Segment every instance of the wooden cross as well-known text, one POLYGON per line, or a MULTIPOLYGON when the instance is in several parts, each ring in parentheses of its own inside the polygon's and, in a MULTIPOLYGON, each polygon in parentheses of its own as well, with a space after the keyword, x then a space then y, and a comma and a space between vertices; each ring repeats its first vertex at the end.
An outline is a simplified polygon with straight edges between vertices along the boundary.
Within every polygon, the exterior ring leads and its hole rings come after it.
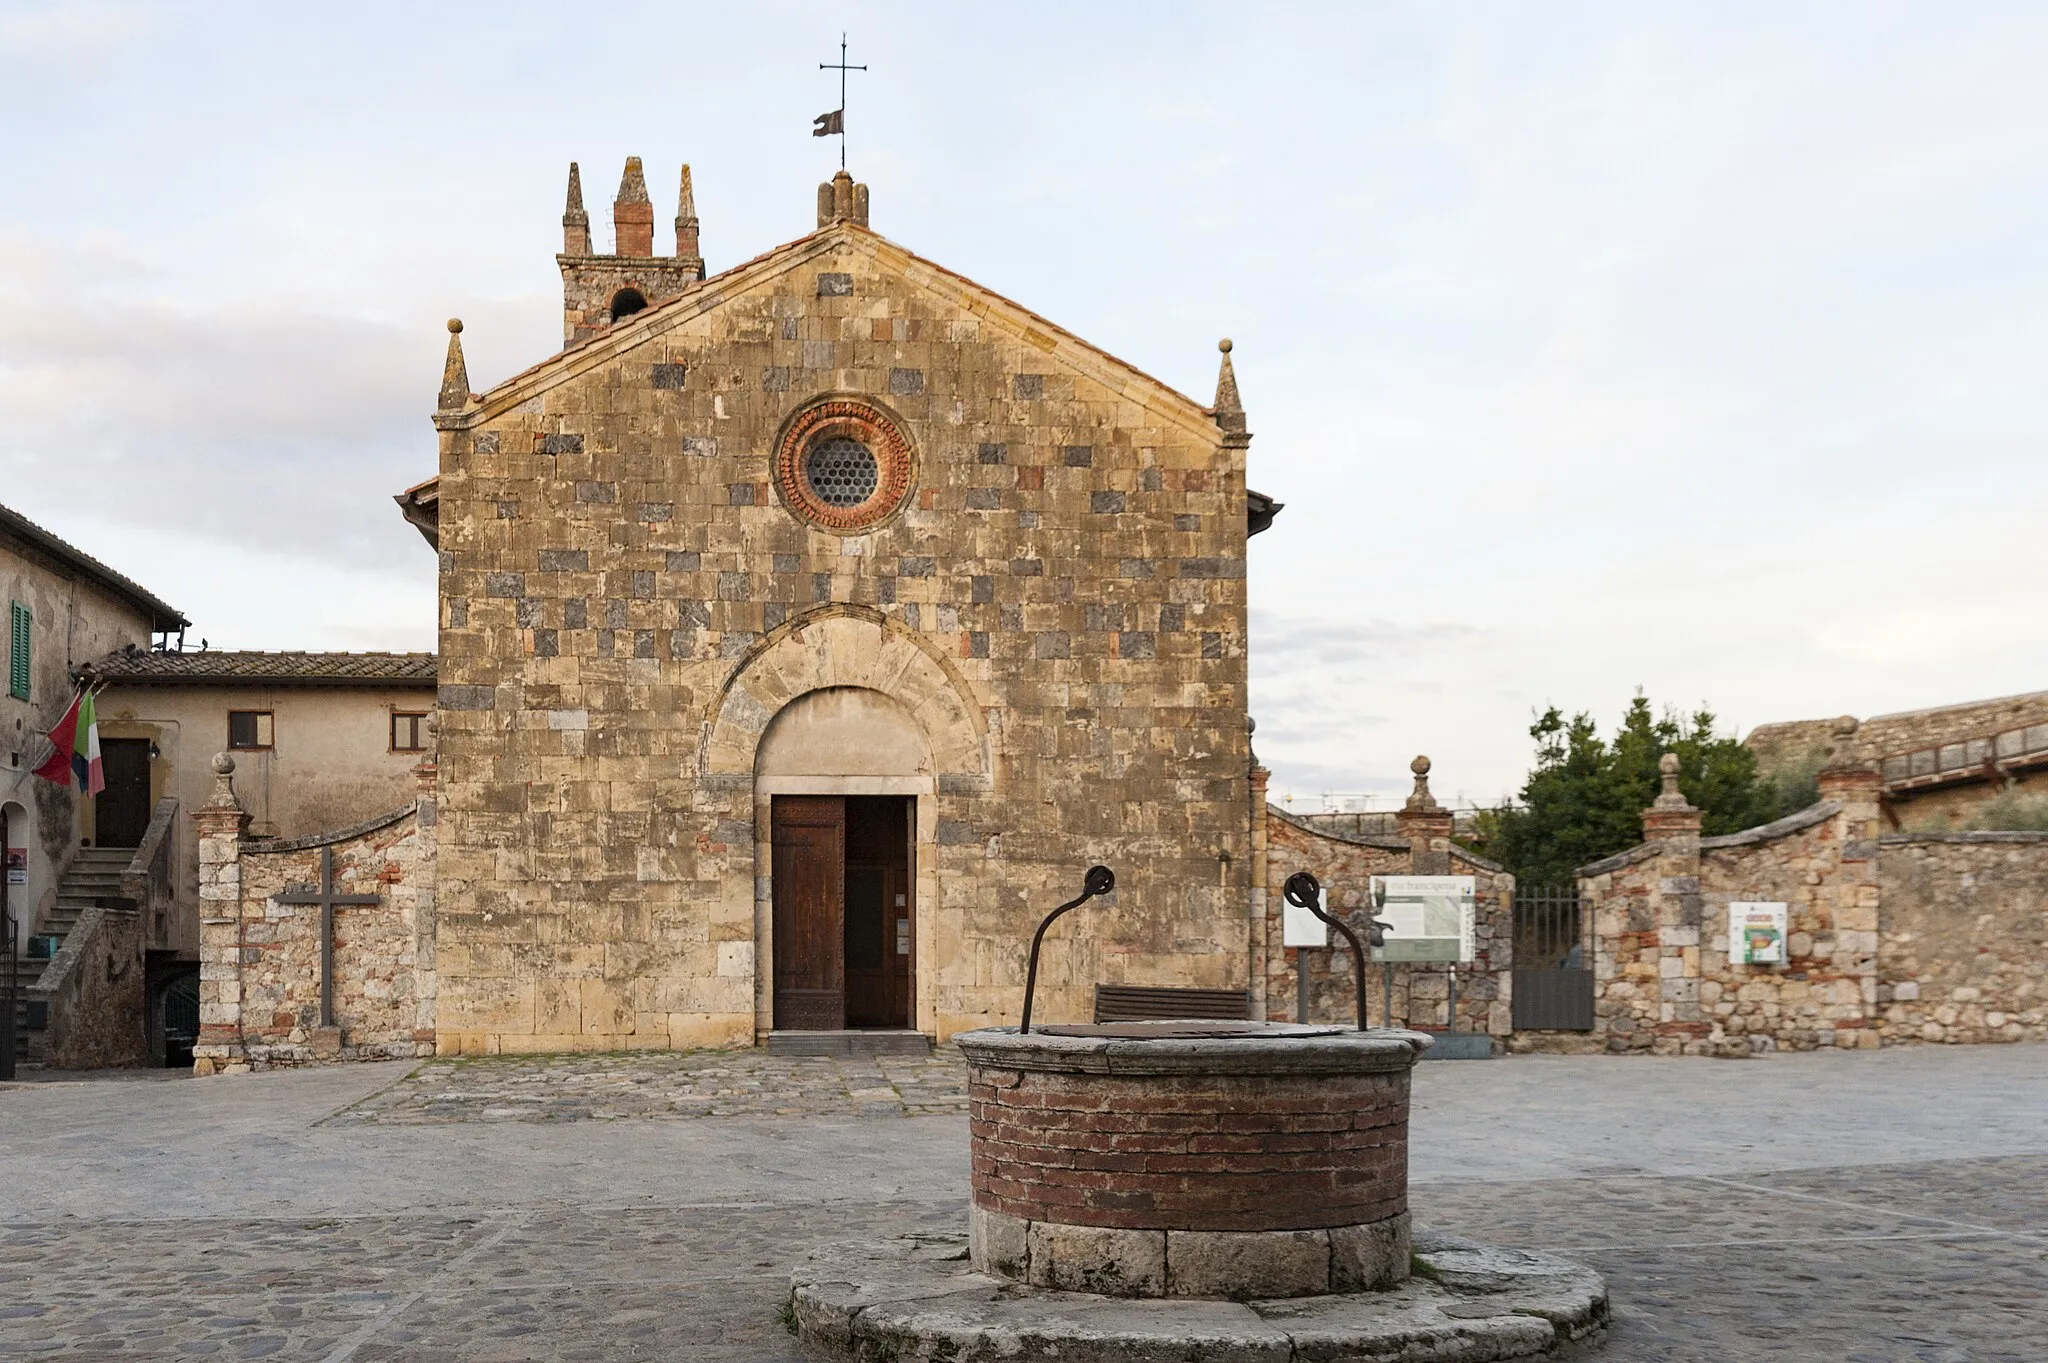
POLYGON ((382 901, 379 895, 343 895, 335 893, 332 847, 324 846, 321 850, 321 882, 317 888, 292 888, 275 896, 275 902, 282 904, 318 904, 321 909, 320 960, 320 1025, 325 1028, 333 1028, 333 912, 336 907, 376 905, 382 901))

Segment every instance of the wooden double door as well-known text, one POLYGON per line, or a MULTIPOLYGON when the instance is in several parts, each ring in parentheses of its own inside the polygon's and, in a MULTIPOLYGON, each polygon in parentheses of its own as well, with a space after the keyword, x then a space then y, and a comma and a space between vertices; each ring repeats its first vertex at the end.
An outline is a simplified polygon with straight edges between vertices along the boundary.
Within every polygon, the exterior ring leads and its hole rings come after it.
POLYGON ((773 1026, 779 1030, 837 1030, 849 1028, 908 1028, 912 1021, 915 940, 912 859, 914 798, 788 795, 772 797, 771 827, 773 916, 773 1026))

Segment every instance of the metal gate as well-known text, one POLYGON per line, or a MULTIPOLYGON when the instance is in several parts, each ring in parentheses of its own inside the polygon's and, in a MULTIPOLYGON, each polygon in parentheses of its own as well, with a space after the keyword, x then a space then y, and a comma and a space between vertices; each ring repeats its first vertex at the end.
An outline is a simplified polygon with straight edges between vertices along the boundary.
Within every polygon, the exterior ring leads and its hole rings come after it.
POLYGON ((1594 998, 1589 915, 1582 913, 1576 889, 1517 888, 1513 913, 1512 1019, 1515 1030, 1593 1030, 1594 998))
POLYGON ((189 1068, 193 1061, 193 1049, 198 1038, 200 1018, 198 980, 197 974, 187 974, 174 979, 163 989, 161 998, 164 1051, 163 1064, 168 1068, 189 1068))

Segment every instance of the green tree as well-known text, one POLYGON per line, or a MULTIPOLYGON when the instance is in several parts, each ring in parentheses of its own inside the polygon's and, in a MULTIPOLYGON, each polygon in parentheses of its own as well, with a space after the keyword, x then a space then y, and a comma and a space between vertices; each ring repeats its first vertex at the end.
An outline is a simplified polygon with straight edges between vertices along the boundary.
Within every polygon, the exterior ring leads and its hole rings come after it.
POLYGON ((1661 786, 1660 759, 1667 750, 1680 758, 1680 790, 1704 812, 1703 831, 1710 836, 1766 823, 1787 812, 1779 786, 1758 774, 1754 754, 1734 737, 1717 735, 1713 712, 1702 707, 1688 717, 1671 708, 1659 715, 1640 693, 1631 701, 1611 739, 1603 741, 1589 712, 1580 712, 1567 719, 1558 707, 1549 707, 1528 731, 1536 744, 1536 760, 1517 801, 1480 814, 1474 831, 1478 851, 1502 862, 1525 885, 1571 885, 1577 867, 1638 844, 1641 839, 1640 813, 1654 800, 1661 786))

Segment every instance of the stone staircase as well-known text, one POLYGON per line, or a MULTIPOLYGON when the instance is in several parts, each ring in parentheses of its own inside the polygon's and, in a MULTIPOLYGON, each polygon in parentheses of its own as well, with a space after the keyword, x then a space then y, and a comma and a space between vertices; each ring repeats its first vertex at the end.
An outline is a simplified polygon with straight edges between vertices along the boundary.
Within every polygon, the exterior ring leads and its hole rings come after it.
POLYGON ((7 970, 14 970, 15 1022, 18 1054, 22 1063, 39 1064, 43 1057, 43 1033, 40 1027, 30 1030, 29 990, 42 975, 54 953, 31 957, 29 936, 58 938, 54 948, 60 949, 84 911, 103 901, 110 902, 120 899, 122 875, 135 856, 134 848, 80 848, 60 881, 55 902, 33 934, 23 931, 18 962, 0 958, 0 991, 5 991, 7 970))

